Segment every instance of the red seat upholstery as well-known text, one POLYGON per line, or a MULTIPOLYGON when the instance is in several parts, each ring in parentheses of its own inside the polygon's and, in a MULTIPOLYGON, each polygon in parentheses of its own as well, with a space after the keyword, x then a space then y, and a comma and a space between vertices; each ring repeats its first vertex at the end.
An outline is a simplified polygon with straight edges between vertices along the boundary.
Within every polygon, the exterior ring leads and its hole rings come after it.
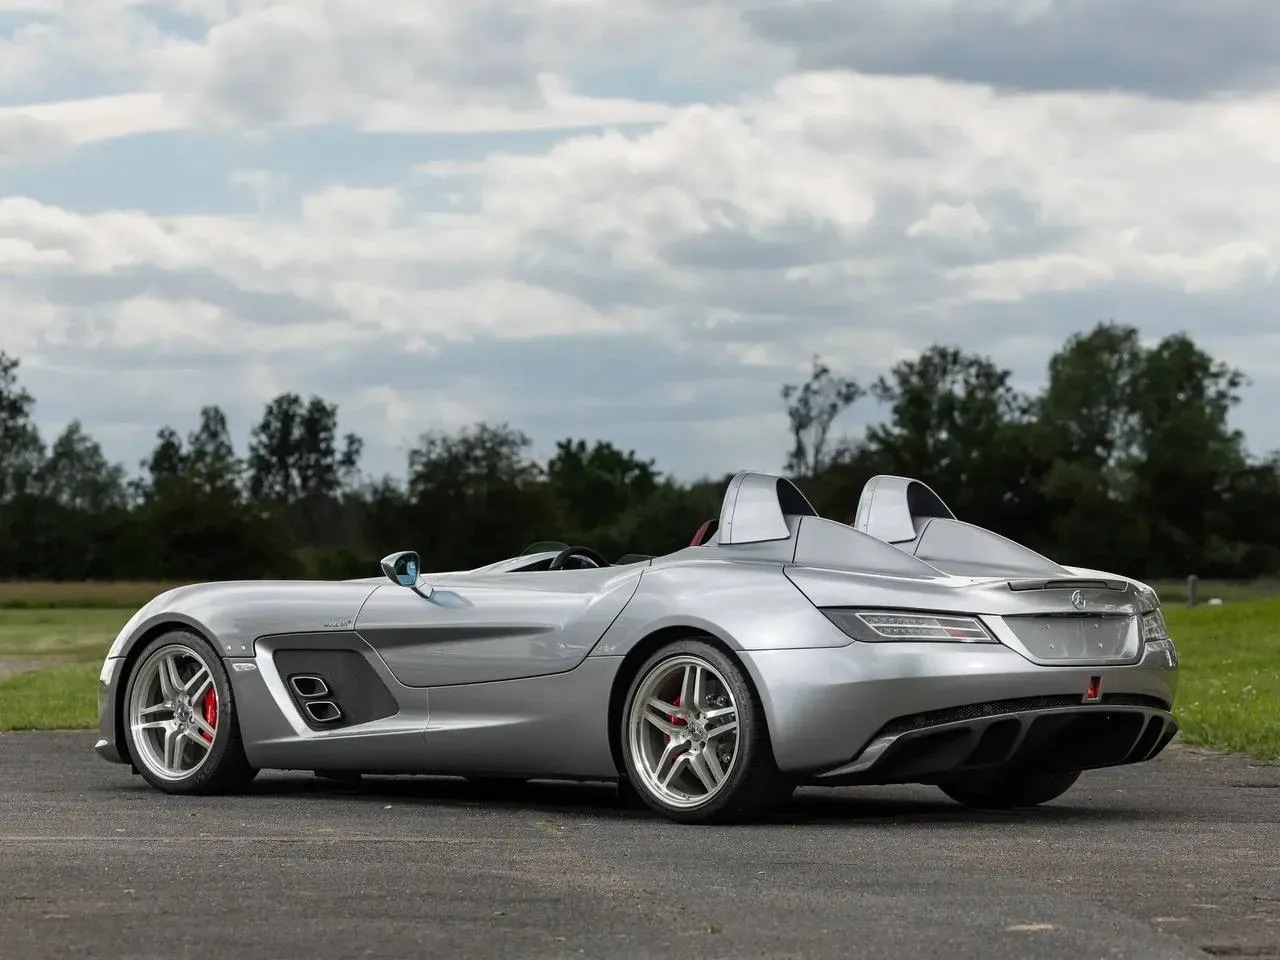
POLYGON ((690 546, 699 546, 708 542, 718 529, 719 523, 718 519, 712 519, 704 522, 695 533, 690 543, 690 546))

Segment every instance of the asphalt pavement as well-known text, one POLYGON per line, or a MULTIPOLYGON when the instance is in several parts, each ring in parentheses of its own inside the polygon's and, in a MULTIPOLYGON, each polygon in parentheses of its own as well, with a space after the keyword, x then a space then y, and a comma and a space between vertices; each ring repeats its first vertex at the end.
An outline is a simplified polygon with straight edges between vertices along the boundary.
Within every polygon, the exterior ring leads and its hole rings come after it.
POLYGON ((622 804, 611 786, 537 783, 497 790, 439 778, 376 779, 349 786, 295 774, 263 774, 249 796, 177 799, 155 792, 126 769, 96 759, 91 733, 0 734, 0 958, 91 957, 165 958, 550 957, 651 958, 938 958, 942 960, 1235 957, 1280 959, 1280 767, 1176 746, 1148 765, 1087 773, 1072 791, 1049 806, 1011 813, 971 813, 926 787, 803 791, 768 824, 727 828, 682 827, 622 804))

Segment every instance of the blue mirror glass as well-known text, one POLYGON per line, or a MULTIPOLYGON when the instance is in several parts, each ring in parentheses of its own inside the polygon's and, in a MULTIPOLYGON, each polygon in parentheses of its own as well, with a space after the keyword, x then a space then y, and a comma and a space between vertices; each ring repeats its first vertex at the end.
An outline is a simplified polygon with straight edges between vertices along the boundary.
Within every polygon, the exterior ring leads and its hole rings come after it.
POLYGON ((418 563, 416 557, 410 556, 402 559, 398 566, 396 577, 397 582, 404 587, 413 586, 418 581, 418 563))
POLYGON ((410 588, 421 593, 418 584, 421 571, 421 563, 419 555, 413 551, 400 551, 384 557, 380 562, 380 566, 383 573, 390 581, 400 586, 410 588))

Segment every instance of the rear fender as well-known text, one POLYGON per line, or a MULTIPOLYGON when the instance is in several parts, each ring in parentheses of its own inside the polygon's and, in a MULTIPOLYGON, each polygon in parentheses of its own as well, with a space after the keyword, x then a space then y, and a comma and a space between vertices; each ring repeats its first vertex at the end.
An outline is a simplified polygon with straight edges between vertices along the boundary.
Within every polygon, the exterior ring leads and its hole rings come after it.
POLYGON ((658 631, 678 627, 709 634, 735 651, 844 646, 850 641, 798 591, 776 562, 728 562, 716 559, 694 560, 646 570, 632 599, 596 645, 590 656, 625 656, 640 641, 658 631))

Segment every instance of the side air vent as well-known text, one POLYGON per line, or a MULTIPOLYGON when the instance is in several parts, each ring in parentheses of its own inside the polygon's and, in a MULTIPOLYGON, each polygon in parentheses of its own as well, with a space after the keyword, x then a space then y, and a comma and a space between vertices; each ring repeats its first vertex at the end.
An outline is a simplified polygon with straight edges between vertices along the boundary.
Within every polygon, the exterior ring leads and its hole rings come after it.
POLYGON ((287 648, 274 651, 273 660, 288 699, 301 721, 312 730, 344 728, 374 721, 395 715, 399 709, 398 703, 366 657, 353 649, 335 649, 287 648))
POLYGON ((334 702, 326 700, 312 700, 305 703, 305 708, 311 719, 318 723, 326 724, 335 722, 341 719, 342 713, 339 707, 334 702))
POLYGON ((290 684, 298 695, 306 699, 322 697, 330 693, 329 688, 322 678, 310 675, 297 675, 289 678, 290 684))

